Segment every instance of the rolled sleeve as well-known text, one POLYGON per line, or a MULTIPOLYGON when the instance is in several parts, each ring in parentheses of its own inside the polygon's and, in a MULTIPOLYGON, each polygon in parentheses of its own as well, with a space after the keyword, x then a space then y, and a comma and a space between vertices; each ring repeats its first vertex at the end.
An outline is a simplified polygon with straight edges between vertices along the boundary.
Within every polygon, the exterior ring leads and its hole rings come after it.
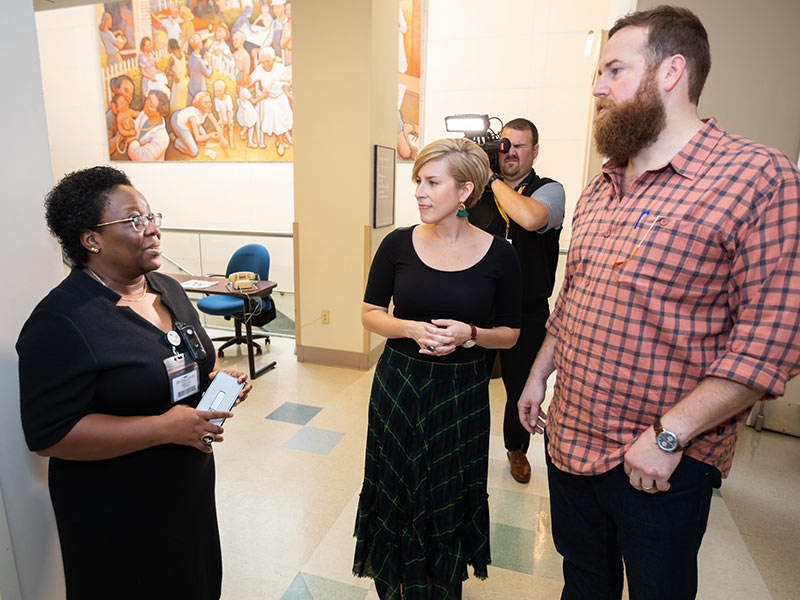
POLYGON ((762 172, 766 188, 760 201, 755 207, 751 226, 744 232, 733 264, 729 298, 734 324, 724 353, 710 365, 706 375, 727 378, 764 391, 770 396, 779 396, 784 393, 786 381, 800 372, 800 340, 796 332, 800 329, 800 174, 785 156, 777 156, 762 172))

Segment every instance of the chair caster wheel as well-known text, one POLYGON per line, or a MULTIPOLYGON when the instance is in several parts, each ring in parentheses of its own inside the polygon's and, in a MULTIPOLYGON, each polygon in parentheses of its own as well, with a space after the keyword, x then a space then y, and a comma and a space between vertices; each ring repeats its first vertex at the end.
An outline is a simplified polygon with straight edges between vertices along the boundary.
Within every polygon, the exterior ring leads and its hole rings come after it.
POLYGON ((222 350, 218 350, 217 355, 220 358, 224 358, 224 351, 222 350))

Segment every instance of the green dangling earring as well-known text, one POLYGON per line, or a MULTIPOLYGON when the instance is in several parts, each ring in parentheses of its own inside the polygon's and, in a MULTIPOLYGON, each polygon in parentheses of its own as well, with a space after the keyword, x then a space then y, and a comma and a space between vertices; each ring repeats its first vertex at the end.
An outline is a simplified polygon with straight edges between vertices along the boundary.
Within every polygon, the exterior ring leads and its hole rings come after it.
POLYGON ((457 210, 456 216, 460 218, 464 218, 468 217, 468 213, 466 209, 464 202, 460 202, 459 205, 458 212, 457 210))

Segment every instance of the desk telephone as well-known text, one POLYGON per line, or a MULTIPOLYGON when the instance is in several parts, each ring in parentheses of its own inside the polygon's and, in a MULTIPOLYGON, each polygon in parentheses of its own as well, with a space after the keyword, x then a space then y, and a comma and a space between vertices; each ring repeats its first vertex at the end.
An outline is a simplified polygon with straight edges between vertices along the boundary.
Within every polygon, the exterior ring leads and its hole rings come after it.
POLYGON ((228 276, 229 283, 229 287, 234 290, 249 290, 254 288, 260 279, 260 277, 257 273, 243 271, 232 273, 228 276))

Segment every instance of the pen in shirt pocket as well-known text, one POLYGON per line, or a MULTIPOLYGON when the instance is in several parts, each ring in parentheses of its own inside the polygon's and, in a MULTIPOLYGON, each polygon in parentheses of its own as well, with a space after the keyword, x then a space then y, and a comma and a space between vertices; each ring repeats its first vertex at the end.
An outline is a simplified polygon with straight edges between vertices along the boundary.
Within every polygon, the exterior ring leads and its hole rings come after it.
MULTIPOLYGON (((641 245, 645 242, 651 231, 658 221, 659 221, 660 215, 655 215, 652 220, 652 221, 642 237, 634 248, 630 256, 624 260, 618 261, 613 264, 612 268, 617 268, 627 263, 634 257, 641 245)), ((636 230, 641 223, 643 227, 646 223, 646 219, 642 223, 642 219, 650 215, 650 210, 643 210, 637 219, 633 229, 636 230)))

